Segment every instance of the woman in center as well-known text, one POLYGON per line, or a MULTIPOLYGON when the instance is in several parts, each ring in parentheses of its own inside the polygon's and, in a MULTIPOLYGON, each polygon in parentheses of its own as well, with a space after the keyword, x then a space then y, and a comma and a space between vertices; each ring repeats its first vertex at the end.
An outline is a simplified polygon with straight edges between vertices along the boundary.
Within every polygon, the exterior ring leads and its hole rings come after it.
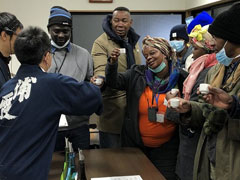
POLYGON ((121 90, 126 90, 127 98, 127 106, 125 118, 122 129, 121 142, 123 147, 135 147, 140 148, 159 170, 167 180, 175 180, 175 169, 179 142, 177 129, 175 124, 165 118, 165 114, 167 107, 164 100, 167 92, 174 88, 178 87, 178 83, 182 83, 179 79, 179 70, 175 67, 176 57, 175 53, 166 40, 162 38, 153 38, 148 36, 144 38, 142 52, 146 60, 146 65, 134 65, 125 73, 117 73, 118 57, 123 55, 118 48, 114 49, 109 58, 106 70, 106 81, 107 85, 113 88, 121 90))

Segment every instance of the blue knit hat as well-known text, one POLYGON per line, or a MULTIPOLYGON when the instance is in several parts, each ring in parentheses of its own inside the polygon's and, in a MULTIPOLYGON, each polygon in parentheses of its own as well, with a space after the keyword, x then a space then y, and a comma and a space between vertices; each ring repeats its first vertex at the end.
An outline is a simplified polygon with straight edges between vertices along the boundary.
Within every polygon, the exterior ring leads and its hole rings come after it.
POLYGON ((71 28, 72 24, 72 18, 70 12, 64 8, 59 6, 55 6, 50 9, 50 14, 48 24, 48 28, 53 25, 57 24, 61 25, 70 26, 71 28))
POLYGON ((181 25, 177 25, 172 28, 170 34, 170 40, 173 40, 173 38, 179 38, 184 39, 187 43, 189 40, 189 39, 186 28, 186 24, 179 24, 181 25))
POLYGON ((188 26, 187 29, 188 34, 190 34, 192 30, 195 26, 200 24, 202 27, 206 25, 211 24, 213 22, 213 18, 205 11, 202 12, 194 18, 188 26))

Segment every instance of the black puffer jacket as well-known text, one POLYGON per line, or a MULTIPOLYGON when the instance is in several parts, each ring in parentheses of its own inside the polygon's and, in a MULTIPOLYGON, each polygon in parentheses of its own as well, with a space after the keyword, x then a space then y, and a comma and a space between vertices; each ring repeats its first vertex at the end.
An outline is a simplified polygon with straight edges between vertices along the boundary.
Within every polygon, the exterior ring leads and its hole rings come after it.
MULTIPOLYGON (((135 147, 144 148, 144 147, 139 130, 139 119, 138 121, 139 101, 140 97, 144 91, 147 85, 145 76, 145 72, 148 68, 144 65, 133 65, 129 70, 124 73, 117 73, 117 63, 112 65, 108 63, 106 69, 106 81, 107 85, 113 88, 121 90, 126 90, 127 100, 127 108, 125 118, 122 129, 121 142, 122 140, 122 146, 129 147, 135 147)), ((182 83, 182 80, 177 83, 182 83)))

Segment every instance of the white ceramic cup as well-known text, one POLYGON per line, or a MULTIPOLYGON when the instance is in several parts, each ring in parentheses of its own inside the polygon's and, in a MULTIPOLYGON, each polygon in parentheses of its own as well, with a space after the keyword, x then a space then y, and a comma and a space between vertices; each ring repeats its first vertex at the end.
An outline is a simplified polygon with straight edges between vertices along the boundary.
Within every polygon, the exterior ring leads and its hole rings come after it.
POLYGON ((180 100, 176 98, 172 98, 171 100, 170 98, 170 105, 172 108, 176 108, 179 107, 180 101, 180 100))
POLYGON ((124 48, 120 48, 120 54, 125 54, 126 53, 126 49, 124 48))
POLYGON ((199 90, 201 93, 202 94, 208 94, 209 92, 209 88, 208 90, 209 84, 203 83, 202 82, 199 86, 199 90))
POLYGON ((95 83, 97 85, 101 85, 103 81, 103 79, 101 78, 96 78, 95 83))
POLYGON ((171 94, 174 94, 179 92, 179 89, 174 88, 172 89, 171 90, 171 94))

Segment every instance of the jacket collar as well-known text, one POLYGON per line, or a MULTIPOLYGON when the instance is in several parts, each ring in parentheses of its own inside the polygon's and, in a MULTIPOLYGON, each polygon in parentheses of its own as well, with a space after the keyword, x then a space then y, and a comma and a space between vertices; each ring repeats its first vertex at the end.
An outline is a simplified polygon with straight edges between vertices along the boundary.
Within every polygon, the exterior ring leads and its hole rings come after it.
POLYGON ((7 57, 3 56, 1 52, 0 53, 0 59, 2 59, 5 64, 8 65, 11 59, 11 56, 7 57))
POLYGON ((147 66, 145 65, 135 65, 132 67, 134 71, 135 71, 141 75, 145 76, 145 71, 147 70, 147 66))
POLYGON ((35 75, 40 73, 44 73, 38 65, 34 65, 22 64, 19 68, 17 72, 16 76, 27 75, 31 75, 29 74, 33 75, 31 74, 35 75))

